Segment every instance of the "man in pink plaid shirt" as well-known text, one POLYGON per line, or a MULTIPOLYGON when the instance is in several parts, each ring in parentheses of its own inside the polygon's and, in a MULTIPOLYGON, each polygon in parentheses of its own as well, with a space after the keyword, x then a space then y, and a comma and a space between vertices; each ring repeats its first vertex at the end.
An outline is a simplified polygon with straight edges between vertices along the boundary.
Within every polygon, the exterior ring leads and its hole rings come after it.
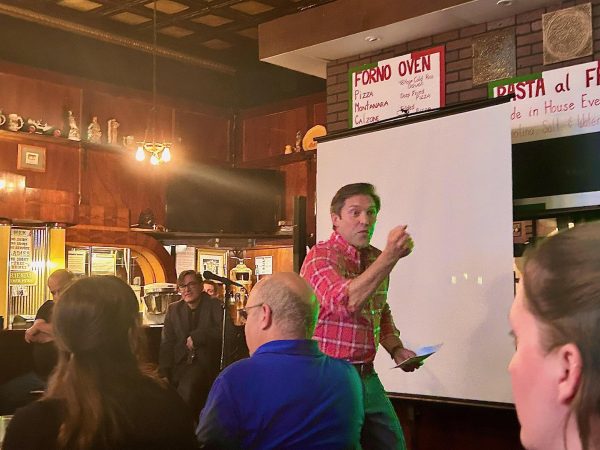
MULTIPOLYGON (((300 273, 313 288, 320 303, 320 310, 314 336, 323 352, 330 356, 346 360, 353 364, 359 373, 363 384, 365 411, 365 422, 362 433, 361 443, 364 449, 405 449, 406 447, 400 423, 380 381, 373 368, 373 363, 379 343, 383 346, 397 365, 416 354, 403 346, 387 301, 389 274, 400 259, 410 254, 414 244, 404 224, 389 231, 386 247, 381 251, 370 245, 381 201, 373 185, 366 183, 356 183, 343 186, 333 197, 330 211, 334 230, 329 240, 320 242, 308 252, 300 273)), ((414 371, 418 366, 414 365, 402 368, 406 371, 414 371)))

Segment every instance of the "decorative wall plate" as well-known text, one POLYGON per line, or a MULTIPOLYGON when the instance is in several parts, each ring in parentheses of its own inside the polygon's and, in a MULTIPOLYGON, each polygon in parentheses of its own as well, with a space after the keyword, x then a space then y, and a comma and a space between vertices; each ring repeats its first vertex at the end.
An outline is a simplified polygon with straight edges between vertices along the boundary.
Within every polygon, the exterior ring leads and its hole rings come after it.
POLYGON ((587 3, 545 14, 542 15, 543 31, 544 65, 546 65, 590 55, 593 53, 592 30, 592 11, 591 4, 587 3))
POLYGON ((327 134, 326 128, 322 125, 316 125, 307 131, 305 135, 302 140, 302 146, 304 150, 313 150, 317 148, 317 142, 313 139, 323 136, 327 134))

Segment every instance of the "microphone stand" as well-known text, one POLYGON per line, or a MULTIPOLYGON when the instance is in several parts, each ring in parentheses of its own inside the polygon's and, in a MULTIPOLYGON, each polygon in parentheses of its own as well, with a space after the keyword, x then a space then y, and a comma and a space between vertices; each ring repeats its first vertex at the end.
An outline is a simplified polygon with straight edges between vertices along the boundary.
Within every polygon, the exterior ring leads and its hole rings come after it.
POLYGON ((224 367, 225 344, 225 340, 226 332, 225 334, 226 320, 226 314, 228 313, 227 309, 229 298, 230 289, 228 284, 225 284, 225 288, 224 299, 222 307, 222 336, 220 362, 220 367, 219 371, 222 371, 224 367))

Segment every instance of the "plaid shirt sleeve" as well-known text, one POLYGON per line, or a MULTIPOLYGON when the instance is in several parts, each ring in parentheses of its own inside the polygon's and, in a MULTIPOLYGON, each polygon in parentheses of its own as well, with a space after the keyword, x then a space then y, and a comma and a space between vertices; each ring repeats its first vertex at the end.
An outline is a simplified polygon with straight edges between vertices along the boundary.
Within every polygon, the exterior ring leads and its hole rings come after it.
POLYGON ((382 309, 381 316, 381 333, 380 340, 383 341, 390 336, 400 337, 400 333, 396 327, 394 323, 390 308, 388 303, 386 302, 382 309))
POLYGON ((349 298, 348 287, 352 279, 342 277, 336 257, 331 249, 322 247, 316 245, 309 251, 301 270, 300 275, 307 280, 315 292, 321 308, 341 317, 348 317, 352 314, 348 309, 348 304, 349 298))

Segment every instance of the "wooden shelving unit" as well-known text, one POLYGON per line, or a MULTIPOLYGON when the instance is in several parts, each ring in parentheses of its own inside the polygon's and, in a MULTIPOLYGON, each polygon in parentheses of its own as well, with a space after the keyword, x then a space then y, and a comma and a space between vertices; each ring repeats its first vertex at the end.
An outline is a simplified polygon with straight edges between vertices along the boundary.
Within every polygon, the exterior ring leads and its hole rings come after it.
POLYGON ((277 168, 288 164, 315 159, 316 159, 316 150, 310 150, 308 151, 304 151, 288 154, 284 154, 250 161, 241 163, 237 166, 241 168, 277 168))

